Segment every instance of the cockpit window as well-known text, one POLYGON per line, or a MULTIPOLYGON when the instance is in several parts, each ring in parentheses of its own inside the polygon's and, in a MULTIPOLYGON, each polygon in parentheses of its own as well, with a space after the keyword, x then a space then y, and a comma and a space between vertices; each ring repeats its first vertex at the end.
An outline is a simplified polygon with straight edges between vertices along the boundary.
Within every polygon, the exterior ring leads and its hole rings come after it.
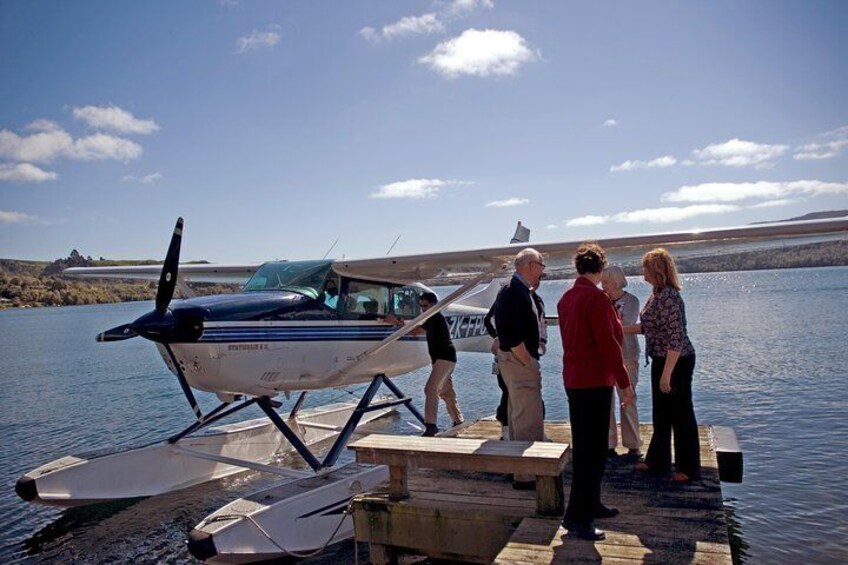
POLYGON ((421 313, 419 302, 419 298, 422 290, 415 286, 406 286, 394 288, 392 292, 393 298, 393 312, 396 316, 409 319, 416 317, 421 313))
POLYGON ((331 266, 332 261, 295 261, 291 262, 276 262, 263 264, 247 282, 244 287, 244 292, 280 291, 286 290, 299 293, 312 298, 318 298, 321 292, 331 266))
POLYGON ((389 285, 366 281, 348 280, 346 291, 343 295, 342 310, 346 316, 361 319, 376 319, 387 314, 389 309, 389 296, 390 290, 389 285))

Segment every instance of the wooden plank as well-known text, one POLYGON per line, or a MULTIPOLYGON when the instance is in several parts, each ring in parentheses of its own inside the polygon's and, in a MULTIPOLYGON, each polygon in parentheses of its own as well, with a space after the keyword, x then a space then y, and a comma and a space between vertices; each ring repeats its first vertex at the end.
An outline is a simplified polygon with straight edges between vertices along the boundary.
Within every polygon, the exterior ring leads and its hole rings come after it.
POLYGON ((515 442, 479 439, 442 438, 395 436, 379 434, 372 434, 353 443, 348 447, 356 452, 357 461, 364 463, 406 466, 414 468, 428 468, 553 476, 559 475, 570 458, 569 445, 546 442, 515 442))
POLYGON ((400 466, 389 466, 389 477, 390 483, 389 490, 391 499, 396 501, 404 499, 409 497, 408 480, 408 475, 406 467, 400 466))
POLYGON ((485 508, 474 510, 454 508, 429 508, 412 506, 405 501, 401 503, 377 503, 357 497, 354 501, 354 525, 356 540, 414 551, 434 558, 475 563, 490 563, 507 542, 511 533, 521 521, 521 517, 494 513, 485 508))
POLYGON ((536 480, 536 512, 541 515, 546 516, 555 516, 562 517, 565 512, 565 502, 562 476, 561 474, 554 477, 538 476, 536 480))
POLYGON ((696 543, 677 539, 672 542, 663 539, 661 543, 651 539, 607 529, 607 540, 593 543, 578 539, 570 535, 557 521, 527 518, 518 527, 503 550, 495 558, 493 562, 502 565, 524 563, 543 563, 550 564, 573 563, 611 563, 624 562, 639 563, 647 561, 658 563, 679 564, 732 564, 728 545, 696 543))

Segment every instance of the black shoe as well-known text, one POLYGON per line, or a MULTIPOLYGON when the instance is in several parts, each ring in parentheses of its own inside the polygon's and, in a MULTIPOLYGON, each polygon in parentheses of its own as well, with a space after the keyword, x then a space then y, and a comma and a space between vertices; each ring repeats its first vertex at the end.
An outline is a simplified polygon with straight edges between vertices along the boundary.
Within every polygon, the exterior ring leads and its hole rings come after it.
POLYGON ((535 481, 513 481, 512 487, 516 490, 525 490, 527 491, 536 489, 536 485, 535 481))
POLYGON ((604 540, 606 536, 604 531, 589 525, 588 527, 580 527, 568 530, 581 539, 592 541, 599 541, 604 540))
POLYGON ((564 518, 562 524, 570 533, 582 539, 593 541, 597 541, 605 539, 605 531, 596 528, 591 524, 588 525, 575 523, 567 518, 564 518))
POLYGON ((602 504, 598 507, 597 507, 594 513, 594 518, 599 519, 611 518, 616 516, 619 514, 619 510, 616 508, 606 506, 602 504))
POLYGON ((617 458, 618 456, 618 454, 615 449, 612 448, 608 450, 608 458, 617 458))
POLYGON ((439 431, 438 427, 434 424, 425 424, 425 430, 422 434, 422 437, 432 437, 436 435, 439 431))

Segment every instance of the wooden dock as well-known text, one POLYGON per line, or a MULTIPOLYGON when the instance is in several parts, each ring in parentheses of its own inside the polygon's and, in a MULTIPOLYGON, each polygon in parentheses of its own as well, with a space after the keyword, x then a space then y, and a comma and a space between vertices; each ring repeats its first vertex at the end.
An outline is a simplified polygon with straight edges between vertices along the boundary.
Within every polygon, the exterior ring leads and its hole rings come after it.
MULTIPOLYGON (((697 484, 677 485, 668 480, 634 472, 632 459, 622 456, 608 461, 603 488, 603 501, 621 511, 617 517, 596 522, 608 535, 603 542, 588 542, 569 535, 557 519, 538 514, 535 494, 531 491, 515 491, 504 474, 426 469, 411 469, 407 477, 408 499, 392 500, 387 482, 379 492, 357 496, 353 504, 356 540, 370 544, 372 562, 376 564, 396 562, 399 555, 409 553, 462 562, 507 564, 600 563, 634 565, 638 563, 699 564, 732 564, 713 435, 710 426, 700 426, 703 481, 697 484)), ((496 439, 500 432, 499 423, 492 421, 479 421, 459 431, 456 436, 462 438, 496 439)), ((566 423, 546 422, 545 432, 554 442, 570 444, 570 426, 566 423)), ((563 476, 567 501, 572 468, 567 463, 563 476)), ((652 430, 651 425, 642 425, 642 434, 647 446, 652 430)))

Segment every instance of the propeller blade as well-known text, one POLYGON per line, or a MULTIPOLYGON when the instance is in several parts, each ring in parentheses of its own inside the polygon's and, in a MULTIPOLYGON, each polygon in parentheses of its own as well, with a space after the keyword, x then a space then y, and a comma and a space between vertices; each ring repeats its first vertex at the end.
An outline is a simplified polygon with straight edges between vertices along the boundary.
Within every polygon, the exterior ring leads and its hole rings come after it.
POLYGON ((131 325, 133 324, 123 324, 125 325, 118 326, 105 331, 97 335, 96 340, 98 342, 105 342, 120 341, 135 337, 138 335, 132 330, 131 325))
POLYGON ((181 216, 177 221, 170 243, 161 273, 156 296, 156 311, 160 314, 164 314, 173 296, 177 281, 180 250, 183 226, 183 219, 181 216))

